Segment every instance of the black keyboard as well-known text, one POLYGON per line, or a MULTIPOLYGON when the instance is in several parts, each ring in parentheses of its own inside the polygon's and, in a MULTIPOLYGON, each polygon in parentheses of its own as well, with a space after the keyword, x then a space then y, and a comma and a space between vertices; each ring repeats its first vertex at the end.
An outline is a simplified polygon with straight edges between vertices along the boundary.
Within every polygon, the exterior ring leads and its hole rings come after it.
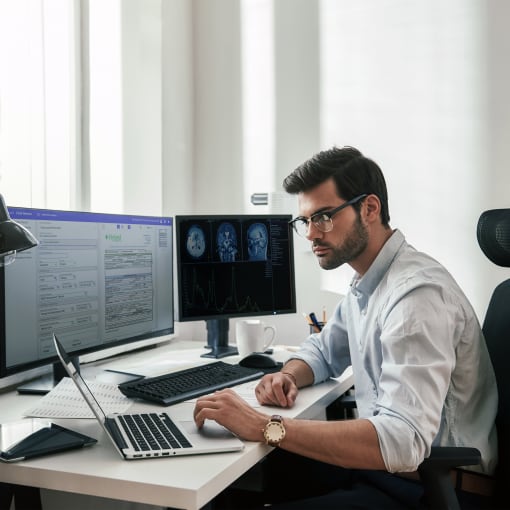
POLYGON ((190 368, 155 377, 123 383, 118 386, 120 390, 125 396, 139 398, 165 405, 170 405, 211 393, 217 390, 233 386, 257 379, 264 375, 263 371, 231 364, 221 361, 211 363, 190 368))

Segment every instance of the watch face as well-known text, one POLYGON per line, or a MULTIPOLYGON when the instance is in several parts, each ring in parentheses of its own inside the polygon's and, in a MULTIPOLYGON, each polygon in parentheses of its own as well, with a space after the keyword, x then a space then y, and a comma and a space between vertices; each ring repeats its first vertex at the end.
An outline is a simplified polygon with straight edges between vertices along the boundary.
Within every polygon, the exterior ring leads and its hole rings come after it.
POLYGON ((285 436, 285 430, 282 424, 279 422, 272 421, 267 424, 265 429, 265 433, 264 433, 266 441, 270 444, 279 444, 285 436))

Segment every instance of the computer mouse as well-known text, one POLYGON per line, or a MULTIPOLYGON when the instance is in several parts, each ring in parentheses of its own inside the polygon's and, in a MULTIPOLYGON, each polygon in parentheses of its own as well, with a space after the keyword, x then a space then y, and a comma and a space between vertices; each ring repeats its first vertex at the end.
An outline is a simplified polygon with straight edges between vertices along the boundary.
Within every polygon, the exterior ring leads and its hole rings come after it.
POLYGON ((267 354, 260 352, 261 353, 252 353, 240 360, 239 365, 250 368, 262 368, 260 369, 274 368, 278 366, 278 362, 271 356, 267 354))

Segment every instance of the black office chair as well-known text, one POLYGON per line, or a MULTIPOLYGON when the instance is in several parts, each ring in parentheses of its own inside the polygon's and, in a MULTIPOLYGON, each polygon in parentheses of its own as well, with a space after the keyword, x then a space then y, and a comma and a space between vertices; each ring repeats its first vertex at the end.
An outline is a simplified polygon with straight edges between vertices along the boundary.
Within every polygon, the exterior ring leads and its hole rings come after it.
MULTIPOLYGON (((499 397, 496 423, 498 434, 498 450, 499 460, 495 478, 495 493, 492 507, 498 509, 509 508, 510 504, 506 485, 510 480, 510 443, 509 439, 510 429, 510 373, 509 369, 510 355, 510 278, 497 285, 490 300, 483 325, 483 330, 495 372, 499 397)), ((497 209, 486 211, 481 215, 478 223, 477 234, 479 245, 486 256, 495 264, 502 267, 510 267, 510 209, 497 209)))

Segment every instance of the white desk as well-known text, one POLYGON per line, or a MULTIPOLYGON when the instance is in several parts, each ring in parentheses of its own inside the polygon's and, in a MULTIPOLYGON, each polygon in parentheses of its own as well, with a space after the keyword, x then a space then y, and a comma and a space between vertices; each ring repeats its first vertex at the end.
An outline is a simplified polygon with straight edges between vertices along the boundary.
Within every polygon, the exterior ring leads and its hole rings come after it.
MULTIPOLYGON (((247 442, 245 449, 241 452, 132 461, 123 461, 103 434, 95 420, 73 419, 58 422, 99 439, 98 444, 90 448, 53 455, 12 464, 0 463, 0 481, 134 502, 194 510, 201 508, 271 451, 271 447, 258 443, 247 442)), ((326 406, 347 390, 353 384, 350 370, 337 380, 301 390, 294 409, 277 409, 283 416, 313 419, 320 415, 326 406)), ((181 360, 182 367, 189 361, 195 359, 204 349, 189 349, 191 342, 185 343, 175 341, 168 345, 108 363, 108 367, 120 369, 129 366, 135 366, 137 362, 158 363, 165 359, 181 360)), ((3 422, 20 418, 24 411, 35 404, 40 396, 18 395, 15 391, 0 395, 0 415, 3 422)), ((182 403, 165 409, 174 417, 181 419, 192 419, 193 403, 182 403)), ((131 410, 149 410, 156 406, 136 401, 131 410)), ((285 357, 285 352, 276 352, 277 357, 285 357)), ((272 408, 265 408, 269 414, 272 408)))

